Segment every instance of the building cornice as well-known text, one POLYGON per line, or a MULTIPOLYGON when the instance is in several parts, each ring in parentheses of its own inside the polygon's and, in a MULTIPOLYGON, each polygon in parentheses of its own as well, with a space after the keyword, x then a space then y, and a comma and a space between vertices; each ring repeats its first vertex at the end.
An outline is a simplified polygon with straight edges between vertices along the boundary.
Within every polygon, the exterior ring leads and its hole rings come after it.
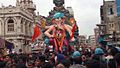
POLYGON ((0 9, 0 17, 3 17, 3 15, 8 16, 19 16, 24 17, 32 21, 33 21, 33 14, 30 13, 26 11, 21 8, 19 8, 15 7, 17 8, 5 9, 7 8, 3 9, 0 9))

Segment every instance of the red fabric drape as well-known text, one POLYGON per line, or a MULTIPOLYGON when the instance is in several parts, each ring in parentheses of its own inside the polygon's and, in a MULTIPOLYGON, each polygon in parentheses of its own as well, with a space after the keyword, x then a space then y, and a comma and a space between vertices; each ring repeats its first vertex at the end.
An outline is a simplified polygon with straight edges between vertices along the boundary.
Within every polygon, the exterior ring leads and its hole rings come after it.
POLYGON ((32 37, 32 43, 40 34, 40 30, 37 24, 36 25, 34 29, 34 33, 32 37))
POLYGON ((70 38, 71 40, 74 36, 74 33, 77 27, 76 24, 74 24, 71 31, 72 33, 71 37, 70 38))

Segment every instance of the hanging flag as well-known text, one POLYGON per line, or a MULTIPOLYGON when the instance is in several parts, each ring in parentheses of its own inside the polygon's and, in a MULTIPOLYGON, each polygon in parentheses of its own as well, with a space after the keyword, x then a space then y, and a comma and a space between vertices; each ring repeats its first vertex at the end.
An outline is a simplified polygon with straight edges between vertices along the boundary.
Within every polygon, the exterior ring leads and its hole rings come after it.
POLYGON ((74 33, 77 27, 76 24, 74 24, 71 31, 72 32, 72 36, 71 34, 70 38, 71 40, 74 36, 74 33))
POLYGON ((38 26, 37 23, 34 29, 34 33, 32 37, 32 42, 40 35, 40 31, 38 26))

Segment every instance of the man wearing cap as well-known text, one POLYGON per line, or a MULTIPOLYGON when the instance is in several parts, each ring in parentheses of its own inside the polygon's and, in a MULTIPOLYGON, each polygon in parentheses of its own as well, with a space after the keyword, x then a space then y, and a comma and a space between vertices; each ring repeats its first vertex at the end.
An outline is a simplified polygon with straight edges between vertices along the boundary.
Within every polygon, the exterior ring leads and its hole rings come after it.
POLYGON ((71 68, 85 68, 82 64, 82 60, 81 55, 79 51, 74 51, 73 55, 72 53, 72 58, 73 62, 72 60, 73 63, 74 64, 69 67, 71 68))

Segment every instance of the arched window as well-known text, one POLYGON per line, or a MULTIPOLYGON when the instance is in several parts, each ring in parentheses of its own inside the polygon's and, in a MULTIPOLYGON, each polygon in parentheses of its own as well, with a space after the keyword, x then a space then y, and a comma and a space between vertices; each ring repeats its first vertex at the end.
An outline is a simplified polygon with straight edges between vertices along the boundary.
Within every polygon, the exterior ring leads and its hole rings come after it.
POLYGON ((108 15, 110 15, 114 14, 113 10, 113 6, 111 4, 108 8, 108 15))
POLYGON ((11 19, 9 19, 7 24, 8 30, 8 32, 14 31, 14 21, 11 19))

